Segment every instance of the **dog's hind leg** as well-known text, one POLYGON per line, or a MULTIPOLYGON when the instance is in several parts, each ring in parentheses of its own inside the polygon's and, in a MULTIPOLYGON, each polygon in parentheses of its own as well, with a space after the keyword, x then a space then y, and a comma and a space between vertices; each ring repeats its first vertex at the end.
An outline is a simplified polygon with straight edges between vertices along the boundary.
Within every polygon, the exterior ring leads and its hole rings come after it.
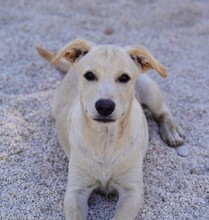
POLYGON ((148 76, 144 74, 145 75, 141 75, 137 81, 136 86, 136 97, 137 99, 140 103, 145 105, 151 111, 158 122, 160 127, 160 134, 162 138, 166 143, 172 147, 176 147, 183 144, 184 142, 185 136, 183 131, 180 126, 176 123, 174 121, 172 117, 171 113, 169 109, 165 103, 163 96, 159 87, 155 81, 153 80, 148 76))

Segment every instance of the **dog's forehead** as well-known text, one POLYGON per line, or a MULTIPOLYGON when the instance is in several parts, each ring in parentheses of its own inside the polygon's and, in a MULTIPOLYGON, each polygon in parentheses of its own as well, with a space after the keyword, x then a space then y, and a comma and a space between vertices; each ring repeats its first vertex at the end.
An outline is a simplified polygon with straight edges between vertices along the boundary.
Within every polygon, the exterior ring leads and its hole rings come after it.
POLYGON ((114 60, 121 59, 125 59, 130 57, 128 55, 123 48, 117 46, 111 45, 98 45, 100 46, 96 46, 92 47, 89 53, 92 56, 96 58, 97 57, 102 58, 108 60, 110 59, 114 61, 114 60))
POLYGON ((133 70, 131 71, 132 73, 134 68, 135 70, 135 66, 130 57, 128 53, 121 47, 110 45, 102 45, 98 46, 95 46, 90 49, 86 56, 84 56, 81 60, 78 65, 78 69, 82 70, 83 69, 89 68, 96 69, 113 72, 123 71, 125 69, 129 69, 133 70))

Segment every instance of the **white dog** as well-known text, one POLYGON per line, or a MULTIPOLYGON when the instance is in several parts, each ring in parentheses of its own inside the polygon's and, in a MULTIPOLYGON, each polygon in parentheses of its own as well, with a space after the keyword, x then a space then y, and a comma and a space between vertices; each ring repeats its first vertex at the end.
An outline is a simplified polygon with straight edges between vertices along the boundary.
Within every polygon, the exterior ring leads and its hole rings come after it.
POLYGON ((115 215, 113 219, 118 220, 132 220, 136 217, 143 205, 143 181, 142 168, 143 158, 146 152, 148 143, 148 131, 147 122, 140 103, 148 107, 159 122, 161 135, 164 141, 170 145, 175 147, 183 143, 184 139, 184 134, 180 126, 174 123, 170 112, 164 101, 160 90, 157 84, 151 79, 143 73, 153 68, 161 77, 166 77, 166 68, 156 60, 151 53, 144 48, 139 46, 120 47, 109 45, 97 45, 82 39, 76 39, 54 53, 49 52, 41 48, 37 48, 40 55, 53 64, 63 72, 68 72, 55 96, 53 107, 53 115, 55 119, 57 132, 59 140, 65 152, 69 159, 69 172, 67 188, 64 203, 65 218, 69 220, 77 220, 86 219, 88 212, 88 199, 92 191, 99 188, 109 193, 115 189, 119 196, 115 215))

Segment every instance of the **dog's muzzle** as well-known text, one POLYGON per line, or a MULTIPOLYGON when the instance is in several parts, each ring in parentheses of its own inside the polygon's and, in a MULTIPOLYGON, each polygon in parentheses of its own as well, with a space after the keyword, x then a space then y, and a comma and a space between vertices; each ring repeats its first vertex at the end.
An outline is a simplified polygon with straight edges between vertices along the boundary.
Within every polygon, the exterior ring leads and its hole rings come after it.
POLYGON ((99 118, 95 119, 96 121, 103 122, 110 122, 115 121, 111 119, 107 116, 110 116, 114 110, 115 108, 115 104, 112 100, 108 99, 100 99, 95 103, 95 107, 97 111, 99 114, 99 118))

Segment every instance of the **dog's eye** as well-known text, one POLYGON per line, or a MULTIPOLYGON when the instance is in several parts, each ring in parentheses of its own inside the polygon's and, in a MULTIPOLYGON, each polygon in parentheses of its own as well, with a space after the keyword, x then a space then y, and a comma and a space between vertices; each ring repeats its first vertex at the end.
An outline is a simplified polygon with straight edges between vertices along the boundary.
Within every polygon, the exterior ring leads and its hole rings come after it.
POLYGON ((122 74, 118 79, 119 82, 122 83, 127 83, 130 79, 130 77, 126 74, 122 74))
POLYGON ((96 80, 96 76, 90 71, 89 71, 85 73, 84 76, 88 81, 92 81, 96 80))

